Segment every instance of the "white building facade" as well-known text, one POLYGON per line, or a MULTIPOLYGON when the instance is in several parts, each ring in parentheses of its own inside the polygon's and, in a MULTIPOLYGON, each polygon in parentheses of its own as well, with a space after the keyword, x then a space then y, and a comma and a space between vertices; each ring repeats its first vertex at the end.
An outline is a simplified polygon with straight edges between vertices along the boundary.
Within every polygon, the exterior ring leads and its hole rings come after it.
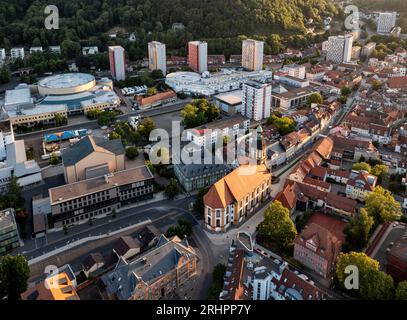
POLYGON ((161 70, 164 76, 166 75, 166 48, 165 44, 155 41, 148 43, 148 51, 149 65, 149 69, 150 71, 157 70, 161 70))
POLYGON ((264 42, 250 39, 246 39, 248 40, 243 40, 242 45, 242 67, 248 70, 253 71, 258 71, 263 69, 263 60, 264 42))
POLYGON ((260 121, 261 120, 269 117, 271 113, 271 92, 272 88, 271 84, 264 84, 259 82, 251 81, 243 84, 243 95, 241 112, 243 116, 245 116, 256 121, 260 121))

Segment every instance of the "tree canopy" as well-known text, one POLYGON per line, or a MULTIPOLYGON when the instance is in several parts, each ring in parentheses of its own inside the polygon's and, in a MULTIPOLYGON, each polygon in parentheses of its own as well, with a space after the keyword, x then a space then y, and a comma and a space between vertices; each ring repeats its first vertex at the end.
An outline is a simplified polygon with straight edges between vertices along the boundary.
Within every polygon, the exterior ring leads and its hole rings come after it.
POLYGON ((289 213, 288 209, 283 206, 280 201, 273 201, 271 205, 268 207, 264 213, 264 220, 259 226, 259 234, 267 240, 271 242, 275 242, 277 246, 283 249, 287 249, 292 245, 297 233, 295 225, 291 219, 289 213))
POLYGON ((273 114, 267 120, 267 124, 273 124, 277 129, 282 136, 286 135, 296 130, 295 121, 292 119, 288 117, 279 117, 273 114))
POLYGON ((368 194, 365 199, 365 208, 369 215, 373 217, 376 223, 380 223, 385 222, 398 220, 402 215, 401 207, 400 203, 395 200, 390 191, 385 189, 380 186, 376 186, 373 192, 368 194))
POLYGON ((361 208, 359 215, 352 217, 345 227, 344 232, 346 239, 346 243, 349 247, 350 250, 359 250, 363 249, 366 245, 369 239, 370 232, 374 224, 374 220, 373 217, 369 216, 367 212, 364 208, 361 208))
POLYGON ((211 103, 206 99, 196 99, 191 102, 185 105, 185 106, 181 111, 181 115, 183 118, 183 123, 187 128, 191 128, 199 126, 213 121, 219 118, 220 114, 220 110, 215 104, 211 103))
POLYGON ((407 300, 407 279, 406 281, 402 281, 398 283, 396 291, 395 298, 398 300, 407 300))
POLYGON ((10 300, 18 300, 22 292, 26 291, 27 287, 27 282, 29 278, 30 274, 30 270, 26 258, 20 254, 14 255, 16 256, 7 255, 2 258, 0 262, 0 297, 6 296, 10 300))

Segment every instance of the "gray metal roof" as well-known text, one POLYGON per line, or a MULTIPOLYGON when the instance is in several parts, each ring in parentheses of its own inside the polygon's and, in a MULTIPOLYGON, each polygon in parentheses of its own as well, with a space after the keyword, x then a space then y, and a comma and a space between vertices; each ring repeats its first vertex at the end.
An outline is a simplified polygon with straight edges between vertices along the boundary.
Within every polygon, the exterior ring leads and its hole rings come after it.
POLYGON ((124 154, 124 148, 122 143, 120 139, 110 140, 105 140, 102 138, 91 136, 87 136, 78 142, 68 149, 62 152, 62 157, 64 165, 67 166, 74 165, 79 161, 83 159, 95 151, 95 147, 97 146, 107 150, 117 155, 124 154))

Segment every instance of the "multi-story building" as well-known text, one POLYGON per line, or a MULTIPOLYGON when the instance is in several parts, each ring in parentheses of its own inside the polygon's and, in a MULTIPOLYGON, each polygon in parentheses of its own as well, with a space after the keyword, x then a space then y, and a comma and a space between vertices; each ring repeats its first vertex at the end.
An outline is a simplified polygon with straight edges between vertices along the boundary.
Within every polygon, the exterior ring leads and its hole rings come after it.
POLYGON ((362 48, 361 55, 365 57, 369 57, 372 54, 376 47, 376 43, 374 42, 369 42, 362 48))
POLYGON ((250 39, 246 39, 248 40, 243 40, 242 45, 242 67, 248 70, 253 71, 258 71, 263 69, 263 56, 264 42, 250 39))
POLYGON ((306 70, 305 66, 296 64, 291 64, 283 67, 282 70, 283 72, 287 72, 289 76, 301 79, 305 79, 306 74, 306 70))
POLYGON ((4 161, 6 159, 7 155, 7 145, 11 144, 15 141, 13 128, 11 124, 10 119, 7 117, 3 118, 5 119, 0 119, 0 161, 4 161))
POLYGON ((0 48, 0 61, 4 61, 6 58, 6 52, 4 48, 0 48))
POLYGON ((377 32, 380 33, 390 33, 395 26, 397 17, 397 12, 380 12, 379 15, 377 22, 377 32))
POLYGON ((50 52, 57 54, 60 54, 61 52, 61 47, 59 46, 50 46, 49 48, 50 52))
POLYGON ((35 47, 31 47, 29 51, 31 55, 32 54, 37 53, 41 53, 43 52, 43 48, 42 46, 39 46, 35 47))
POLYGON ((319 90, 311 86, 303 88, 295 88, 285 87, 281 85, 280 86, 273 88, 271 95, 271 108, 276 109, 278 108, 285 116, 297 110, 295 109, 306 104, 308 97, 314 93, 318 93, 319 90))
POLYGON ((65 181, 67 184, 100 176, 125 169, 124 153, 124 148, 120 139, 108 140, 92 136, 86 136, 74 145, 62 152, 62 161, 64 168, 64 173, 65 181))
POLYGON ((10 208, 5 210, 0 211, 0 255, 1 255, 11 250, 20 246, 20 239, 17 225, 15 219, 15 212, 13 208, 10 208))
POLYGON ((198 258, 193 248, 185 241, 180 239, 176 236, 170 239, 162 235, 155 248, 136 259, 128 262, 121 257, 114 270, 101 278, 104 289, 102 293, 107 299, 128 300, 156 300, 165 298, 171 296, 177 288, 186 284, 197 275, 197 262, 198 258))
POLYGON ((294 259, 295 259, 321 276, 325 278, 329 277, 335 266, 337 256, 339 255, 344 239, 343 231, 345 224, 342 220, 323 214, 317 213, 312 216, 304 228, 294 241, 294 259))
POLYGON ((242 115, 254 120, 259 121, 269 117, 271 113, 271 97, 272 85, 270 84, 257 82, 253 81, 248 81, 243 86, 243 95, 241 111, 242 115))
POLYGON ((126 76, 126 73, 125 50, 123 47, 119 46, 110 46, 108 50, 109 54, 110 69, 112 77, 116 80, 118 81, 125 80, 126 76))
POLYGON ((352 170, 346 185, 346 196, 350 198, 359 200, 364 201, 366 196, 370 193, 373 192, 377 182, 377 177, 368 173, 367 171, 358 171, 352 170))
POLYGON ((353 44, 353 36, 349 34, 342 36, 343 35, 337 36, 329 36, 328 41, 327 60, 337 63, 346 63, 351 61, 352 48, 353 44))
POLYGON ((190 41, 188 44, 188 66, 193 70, 196 72, 202 73, 207 71, 207 57, 208 53, 207 44, 206 42, 198 41, 190 41))
POLYGON ((216 121, 191 129, 186 129, 187 140, 195 143, 198 147, 207 146, 216 143, 219 139, 223 139, 224 136, 235 137, 240 133, 245 134, 250 128, 250 120, 238 114, 229 118, 216 121))
POLYGON ((231 171, 231 167, 223 163, 216 163, 214 158, 211 163, 207 164, 203 163, 197 164, 184 164, 182 161, 174 164, 174 173, 182 187, 188 192, 201 189, 209 187, 215 183, 222 178, 231 171))
POLYGON ((25 54, 23 46, 18 48, 12 48, 10 52, 11 59, 14 60, 20 58, 20 59, 24 59, 25 54))
POLYGON ((82 53, 84 56, 91 55, 95 55, 99 53, 98 47, 96 46, 86 46, 82 48, 82 53))
POLYGON ((81 181, 50 189, 49 193, 51 208, 51 218, 55 227, 59 228, 65 225, 79 224, 89 221, 89 219, 104 217, 113 210, 118 210, 125 205, 152 198, 154 189, 154 177, 146 165, 110 174, 103 176, 81 181))
POLYGON ((269 198, 271 190, 271 173, 264 164, 254 166, 244 165, 239 167, 214 184, 204 197, 205 213, 204 219, 206 227, 210 230, 218 232, 227 230, 230 225, 236 225, 243 221, 250 213, 264 201, 269 198))
POLYGON ((164 76, 166 75, 166 48, 165 44, 155 41, 148 43, 148 50, 149 66, 149 70, 161 70, 164 76))

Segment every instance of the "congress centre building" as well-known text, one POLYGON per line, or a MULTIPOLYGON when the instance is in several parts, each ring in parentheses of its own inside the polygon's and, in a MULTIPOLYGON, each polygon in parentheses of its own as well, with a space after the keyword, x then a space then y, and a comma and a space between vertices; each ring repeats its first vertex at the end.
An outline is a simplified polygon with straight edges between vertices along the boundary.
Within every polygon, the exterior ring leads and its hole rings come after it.
POLYGON ((14 89, 6 91, 6 100, 2 111, 7 113, 13 125, 22 126, 32 126, 39 123, 46 124, 52 123, 56 115, 66 117, 76 114, 86 114, 90 111, 99 110, 114 110, 120 106, 120 99, 114 91, 112 80, 107 78, 96 79, 93 75, 82 73, 66 73, 62 74, 54 75, 42 79, 35 85, 28 86, 22 83, 14 89))

